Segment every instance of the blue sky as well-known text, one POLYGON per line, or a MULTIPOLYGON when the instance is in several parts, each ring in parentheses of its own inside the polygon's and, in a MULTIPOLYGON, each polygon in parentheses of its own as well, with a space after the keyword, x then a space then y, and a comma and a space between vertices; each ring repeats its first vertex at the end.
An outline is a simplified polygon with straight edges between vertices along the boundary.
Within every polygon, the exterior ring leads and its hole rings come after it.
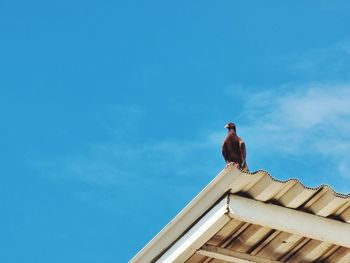
POLYGON ((240 136, 246 141, 250 170, 265 169, 278 179, 298 178, 308 186, 328 184, 342 192, 350 192, 350 23, 349 1, 264 1, 29 1, 13 1, 1 0, 0 5, 0 162, 1 166, 0 203, 0 261, 21 263, 72 262, 126 262, 140 249, 196 195, 225 166, 221 153, 221 145, 226 133, 224 126, 228 121, 235 121, 240 136))

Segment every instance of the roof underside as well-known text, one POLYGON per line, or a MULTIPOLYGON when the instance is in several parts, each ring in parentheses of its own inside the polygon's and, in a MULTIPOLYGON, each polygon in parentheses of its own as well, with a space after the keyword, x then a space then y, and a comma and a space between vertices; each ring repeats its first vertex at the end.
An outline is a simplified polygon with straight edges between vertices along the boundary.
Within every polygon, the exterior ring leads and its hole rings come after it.
MULTIPOLYGON (((322 185, 316 188, 310 188, 305 186, 296 179, 292 179, 285 181, 280 181, 273 178, 265 171, 258 171, 254 173, 245 173, 231 166, 224 170, 182 211, 130 262, 149 262, 157 259, 172 246, 199 220, 206 214, 215 203, 226 193, 234 194, 265 203, 271 203, 280 207, 285 207, 326 218, 330 218, 345 223, 350 223, 350 196, 338 193, 328 186, 322 185)), ((252 223, 243 222, 236 219, 231 219, 214 235, 203 244, 206 250, 216 247, 223 250, 224 254, 233 251, 281 262, 310 262, 314 261, 331 262, 350 262, 350 249, 333 244, 282 231, 252 223)), ((220 260, 205 256, 201 251, 202 246, 185 262, 210 262, 215 263, 228 261, 220 260)))
MULTIPOLYGON (((323 262, 346 263, 350 262, 350 249, 325 242, 308 238, 298 235, 261 226, 244 222, 238 220, 232 219, 208 241, 202 247, 206 251, 213 247, 218 248, 224 248, 224 252, 218 251, 224 254, 230 254, 230 251, 239 252, 257 257, 262 259, 266 259, 281 262, 323 262)), ((202 255, 202 251, 200 248, 196 253, 187 260, 186 263, 223 263, 228 261, 213 258, 202 255)))

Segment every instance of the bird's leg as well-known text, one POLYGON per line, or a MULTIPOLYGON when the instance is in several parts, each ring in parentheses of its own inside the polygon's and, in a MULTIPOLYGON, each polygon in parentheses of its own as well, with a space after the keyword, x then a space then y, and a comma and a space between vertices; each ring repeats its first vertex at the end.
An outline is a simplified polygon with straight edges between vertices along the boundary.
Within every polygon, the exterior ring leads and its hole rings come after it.
POLYGON ((234 162, 227 162, 226 167, 225 165, 225 169, 229 167, 231 165, 235 165, 235 167, 239 169, 239 164, 234 162))

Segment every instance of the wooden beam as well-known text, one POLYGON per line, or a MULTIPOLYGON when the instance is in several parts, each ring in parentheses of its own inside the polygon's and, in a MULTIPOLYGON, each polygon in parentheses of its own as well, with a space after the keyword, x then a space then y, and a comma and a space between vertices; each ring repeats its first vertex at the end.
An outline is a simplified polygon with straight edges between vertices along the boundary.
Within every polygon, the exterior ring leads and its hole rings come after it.
POLYGON ((268 204, 251 199, 231 194, 229 197, 229 207, 230 211, 229 215, 233 218, 242 221, 282 231, 291 233, 345 247, 350 248, 350 224, 345 222, 323 217, 292 209, 272 204, 268 204))
POLYGON ((195 253, 212 258, 222 260, 229 262, 240 263, 253 263, 251 262, 258 263, 280 263, 280 261, 275 261, 260 257, 255 256, 248 254, 235 251, 224 248, 217 247, 209 245, 205 245, 195 253))

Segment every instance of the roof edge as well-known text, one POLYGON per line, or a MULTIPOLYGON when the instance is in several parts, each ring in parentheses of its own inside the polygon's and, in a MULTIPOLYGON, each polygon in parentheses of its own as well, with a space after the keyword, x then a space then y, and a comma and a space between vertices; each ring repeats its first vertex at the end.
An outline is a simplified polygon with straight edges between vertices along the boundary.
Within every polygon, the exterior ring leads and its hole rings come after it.
POLYGON ((246 172, 238 169, 233 165, 228 165, 191 201, 148 243, 128 262, 131 263, 146 263, 153 262, 163 254, 169 247, 186 233, 188 229, 199 220, 220 200, 222 196, 228 192, 234 193, 237 191, 233 188, 239 188, 241 178, 251 175, 256 175, 260 174, 262 176, 267 175, 270 180, 281 183, 294 182, 301 185, 303 188, 315 191, 325 188, 331 191, 334 196, 341 198, 349 198, 350 194, 337 193, 331 186, 323 184, 317 187, 307 187, 297 179, 279 180, 274 178, 266 171, 262 170, 258 170, 252 173, 246 172))
POLYGON ((241 171, 232 165, 229 165, 218 174, 195 198, 183 209, 143 248, 128 262, 131 263, 148 263, 157 258, 192 226, 194 222, 198 221, 224 194, 230 190, 229 186, 232 184, 232 180, 235 176, 240 174, 244 176, 241 171))

